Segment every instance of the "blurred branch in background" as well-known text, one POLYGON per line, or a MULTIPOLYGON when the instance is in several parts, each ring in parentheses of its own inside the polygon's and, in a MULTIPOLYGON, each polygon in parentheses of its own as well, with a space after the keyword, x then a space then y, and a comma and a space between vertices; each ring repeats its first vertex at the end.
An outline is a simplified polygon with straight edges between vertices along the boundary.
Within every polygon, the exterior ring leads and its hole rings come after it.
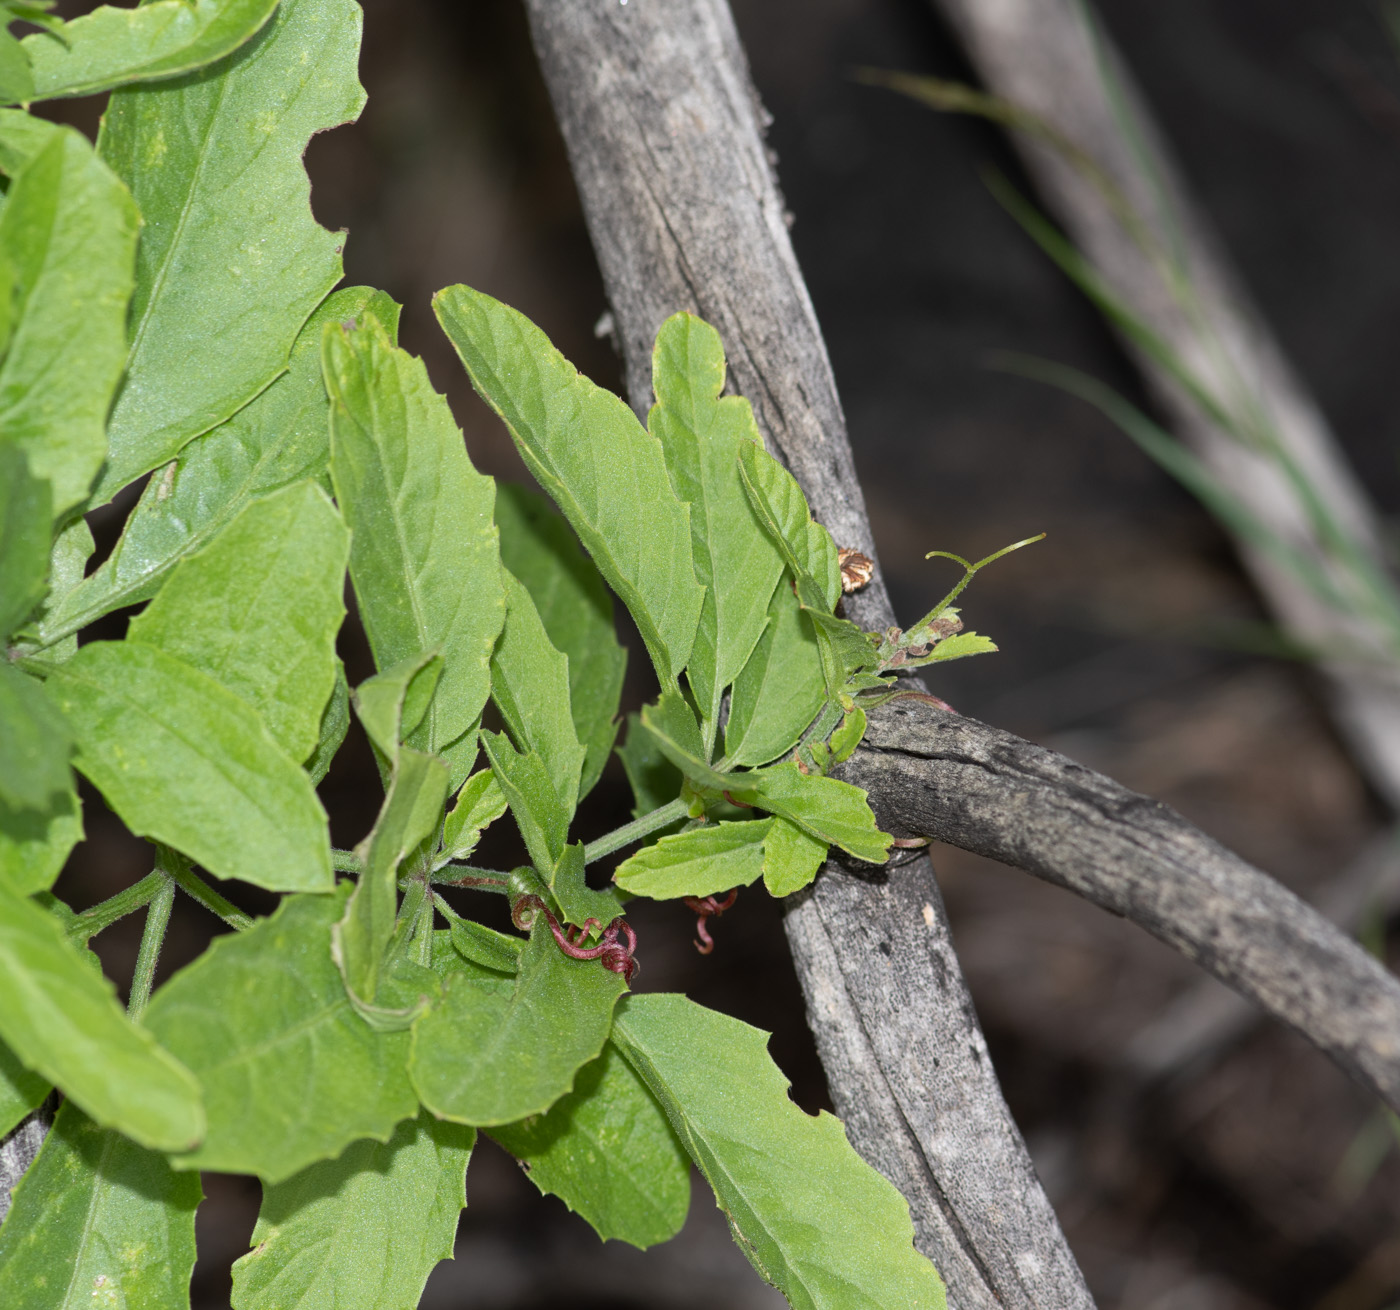
POLYGON ((1023 226, 1106 315, 1137 362, 1175 437, 1099 381, 1063 366, 1023 359, 1011 361, 1016 370, 1059 385, 1098 406, 1202 501, 1234 537, 1242 558, 1292 646, 1310 655, 1324 675, 1334 721, 1368 780, 1392 810, 1400 811, 1400 595, 1387 565, 1376 515, 1343 458, 1320 412, 1248 298, 1213 234, 1193 203, 1130 76, 1081 0, 1010 0, 991 6, 972 0, 933 0, 960 38, 990 94, 931 79, 866 75, 942 109, 977 113, 1008 128, 1042 197, 1069 233, 1068 241, 1001 180, 992 185, 1023 226))

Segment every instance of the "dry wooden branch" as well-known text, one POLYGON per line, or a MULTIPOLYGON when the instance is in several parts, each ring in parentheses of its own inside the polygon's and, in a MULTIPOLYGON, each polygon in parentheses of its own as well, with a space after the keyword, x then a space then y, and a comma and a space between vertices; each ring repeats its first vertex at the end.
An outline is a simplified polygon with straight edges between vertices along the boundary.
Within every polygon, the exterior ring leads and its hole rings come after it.
MULTIPOLYGON (((1090 28, 1084 0, 931 0, 960 37, 986 88, 1047 124, 1095 162, 1153 238, 1146 246, 1119 219, 1098 182, 1042 137, 1015 132, 1012 136, 1047 206, 1125 305, 1230 407, 1256 406, 1331 517, 1355 537, 1377 572, 1386 570, 1377 519, 1315 403, 1247 295, 1211 228, 1194 203, 1133 80, 1104 33, 1090 28), (1195 302, 1189 312, 1165 280, 1153 247, 1172 252, 1189 279, 1195 302)), ((1400 682, 1392 640, 1382 624, 1353 607, 1346 613, 1330 607, 1270 555, 1237 538, 1244 564, 1282 625, 1306 649, 1355 651, 1359 657, 1330 659, 1322 665, 1336 724, 1377 792, 1400 811, 1400 682)), ((1176 432, 1205 461, 1217 479, 1266 525, 1310 559, 1325 556, 1298 493, 1279 472, 1278 464, 1217 426, 1154 359, 1125 339, 1176 432)))
POLYGON ((908 699, 873 714, 864 745, 842 769, 842 776, 869 791, 877 816, 894 833, 939 839, 1033 873, 1138 924, 1305 1036, 1366 1087, 1400 1110, 1400 982, 1349 938, 1287 889, 1207 837, 1167 806, 1054 753, 984 724, 908 699))
MULTIPOLYGON (((729 355, 732 388, 750 397, 767 439, 801 481, 816 514, 843 545, 875 553, 824 343, 787 235, 784 209, 762 141, 764 119, 725 0, 679 0, 621 5, 615 0, 527 0, 535 43, 562 129, 609 295, 634 408, 650 404, 651 345, 662 320, 680 308, 695 311, 718 327, 729 355)), ((936 1261, 958 1307, 1087 1307, 1093 1304, 1001 1096, 954 952, 931 868, 925 859, 898 878, 866 882, 834 871, 787 913, 787 930, 834 1101, 857 1148, 910 1198, 919 1246, 936 1261)), ((893 621, 879 575, 849 606, 851 616, 872 629, 893 621)))

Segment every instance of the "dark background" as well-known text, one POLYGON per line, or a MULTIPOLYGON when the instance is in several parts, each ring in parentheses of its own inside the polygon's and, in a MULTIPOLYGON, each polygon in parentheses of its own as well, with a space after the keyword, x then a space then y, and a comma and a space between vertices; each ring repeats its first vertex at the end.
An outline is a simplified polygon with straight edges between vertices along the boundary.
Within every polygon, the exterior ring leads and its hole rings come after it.
MULTIPOLYGON (((1330 731, 1307 671, 1244 651, 1263 614, 1213 523, 1120 434, 1076 400, 986 368, 988 352, 1006 347, 1077 364, 1137 397, 1137 380, 1096 317, 988 196, 977 172, 987 162, 1020 176, 999 134, 852 81, 862 64, 969 77, 955 44, 921 0, 737 0, 736 13, 767 108, 797 249, 831 352, 884 569, 902 620, 917 618, 950 583, 949 566, 922 559, 934 547, 976 556, 1043 529, 1049 538, 984 573, 965 598, 964 613, 1002 652, 939 672, 934 688, 960 709, 1045 743, 1164 800, 1305 895, 1340 875, 1384 819, 1330 731)), ((1199 979, 1192 967, 1136 930, 1028 877, 952 850, 935 852, 965 967, 1009 1100, 1100 1304, 1125 1310, 1373 1310, 1400 1305, 1400 1162, 1374 1105, 1301 1040, 1260 1023, 1223 1051, 1148 1086, 1122 1060, 1127 1042, 1199 979)), ((1242 273, 1387 517, 1400 503, 1394 352, 1400 341, 1400 58, 1375 7, 1343 0, 1106 0, 1099 6, 1242 273)), ((619 364, 592 327, 607 307, 567 165, 515 0, 367 0, 362 78, 371 97, 360 123, 317 138, 307 155, 317 217, 348 232, 346 278, 383 287, 405 303, 402 336, 450 398, 478 466, 500 476, 522 476, 506 435, 471 393, 427 306, 439 286, 465 281, 522 308, 598 382, 619 386, 619 364)), ((700 1185, 685 1234, 648 1255, 602 1243, 486 1144, 473 1162, 456 1261, 435 1273, 423 1305, 437 1310, 614 1307, 780 1306, 739 1255, 700 1185)), ((691 920, 678 906, 641 907, 640 987, 678 989, 765 1028, 804 1108, 829 1105, 773 902, 750 891, 716 927, 717 952, 704 960, 690 950, 691 920)), ((208 1176, 195 1304, 227 1306, 229 1262, 244 1250, 258 1204, 256 1182, 208 1176)), ((87 792, 88 836, 57 890, 81 909, 147 872, 150 848, 126 836, 87 792)), ((377 781, 364 742, 353 735, 324 789, 338 846, 354 845, 377 804, 377 781)), ((200 951, 211 927, 191 903, 179 901, 162 977, 200 951)), ((140 923, 123 923, 96 942, 115 977, 130 978, 140 923)), ((631 800, 616 768, 599 787, 591 829, 625 820, 631 800)), ((370 671, 362 640, 346 635, 352 682, 370 671)), ((633 705, 648 693, 636 651, 627 695, 633 705)), ((64 112, 91 126, 101 106, 87 101, 64 112)), ((109 514, 97 530, 109 548, 120 519, 109 514)))

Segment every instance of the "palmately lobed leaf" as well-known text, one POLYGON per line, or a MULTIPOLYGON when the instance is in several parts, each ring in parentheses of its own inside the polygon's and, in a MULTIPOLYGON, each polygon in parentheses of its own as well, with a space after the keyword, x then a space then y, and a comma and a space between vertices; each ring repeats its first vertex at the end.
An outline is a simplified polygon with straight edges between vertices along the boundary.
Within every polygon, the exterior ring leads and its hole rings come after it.
POLYGON ((673 1128, 713 1188, 741 1247, 759 1273, 785 1295, 796 1310, 945 1310, 944 1286, 930 1263, 914 1249, 909 1207, 894 1187, 855 1153, 839 1120, 828 1114, 806 1116, 787 1096, 787 1081, 767 1053, 768 1034, 674 994, 630 995, 618 1011, 613 1040, 667 1112, 673 1128))
POLYGON ((108 422, 109 460, 93 496, 99 504, 138 476, 169 461, 192 439, 225 421, 282 373, 300 328, 340 278, 344 235, 324 230, 313 218, 303 156, 312 135, 356 118, 365 100, 356 72, 363 12, 355 0, 283 0, 270 21, 235 53, 209 68, 169 81, 117 90, 108 103, 97 148, 130 188, 143 217, 126 377, 108 422))
POLYGON ((203 1085, 210 1126, 200 1149, 174 1159, 178 1168, 254 1173, 271 1182, 283 1181, 315 1161, 337 1156, 349 1142, 368 1136, 386 1142, 400 1121, 414 1114, 417 1102, 407 1077, 408 1034, 375 1032, 354 1012, 331 954, 331 926, 342 916, 351 886, 345 884, 332 896, 287 896, 274 914, 245 932, 216 939, 208 951, 157 990, 143 1018, 147 1027, 184 1061, 203 1085))
POLYGON ((528 468, 570 522, 597 567, 635 619, 663 687, 674 686, 691 652, 704 593, 693 570, 689 511, 672 492, 660 446, 619 398, 583 377, 526 317, 484 294, 460 285, 437 293, 433 308, 480 395, 505 423, 528 468))

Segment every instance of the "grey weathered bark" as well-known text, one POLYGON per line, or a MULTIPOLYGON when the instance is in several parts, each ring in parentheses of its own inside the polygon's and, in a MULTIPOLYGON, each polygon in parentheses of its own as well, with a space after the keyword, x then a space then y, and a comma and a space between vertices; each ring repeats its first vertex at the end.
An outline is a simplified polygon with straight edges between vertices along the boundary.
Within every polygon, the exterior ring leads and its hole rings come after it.
MULTIPOLYGON (((729 350, 733 389, 749 396, 772 447, 798 475, 817 515, 841 542, 874 554, 827 356, 787 235, 782 204, 761 139, 764 122, 725 1, 527 0, 535 42, 565 138, 611 302, 633 404, 641 412, 650 400, 650 344, 662 320, 679 308, 695 310, 717 326, 729 350)), ((1091 1304, 1002 1101, 953 951, 931 867, 922 859, 892 875, 857 876, 832 866, 787 912, 788 935, 833 1096, 855 1145, 910 1198, 920 1245, 941 1266, 957 1306, 1080 1306, 1091 1304)), ((863 754, 849 767, 924 797, 941 769, 940 808, 917 810, 922 831, 1027 868, 1144 924, 1302 1030, 1353 1072, 1393 1099, 1400 1090, 1400 987, 1297 899, 1166 811, 1063 759, 980 724, 955 718, 928 721, 929 741, 863 754), (940 761, 939 735, 953 723, 966 758, 940 761), (911 763, 917 777, 899 778, 898 759, 911 763)), ((851 616, 871 629, 891 622, 890 603, 878 579, 849 602, 851 616)), ((872 738, 911 718, 908 708, 880 719, 872 738)), ((897 790, 873 798, 882 813, 905 802, 897 790)))
MULTIPOLYGON (((717 327, 726 345, 733 388, 750 398, 766 438, 800 480, 818 517, 842 545, 875 553, 825 346, 788 238, 784 209, 761 138, 765 122, 725 0, 569 0, 527 0, 535 43, 560 123, 609 295, 634 408, 650 404, 650 348, 662 320, 680 308, 697 312, 717 327)), ((1091 1299, 1001 1096, 952 946, 931 868, 924 858, 895 878, 866 881, 832 870, 786 914, 787 930, 834 1101, 857 1148, 910 1198, 919 1246, 936 1261, 957 1307, 1088 1307, 1091 1299)), ((850 616, 872 629, 893 621, 888 599, 879 577, 849 603, 850 616)))
POLYGON ((51 1097, 0 1140, 0 1222, 7 1216, 12 1200, 12 1193, 37 1155, 53 1122, 55 1099, 51 1097))
MULTIPOLYGON (((1180 995, 1149 1023, 1135 1033, 1114 1058, 1114 1063, 1144 1081, 1175 1080, 1218 1060, 1256 1026, 1262 1017, 1260 1010, 1235 991, 1224 991, 1208 978, 1180 995)), ((1384 919, 1400 908, 1400 852, 1396 831, 1391 830, 1374 839, 1344 872, 1324 882, 1314 903, 1316 910, 1344 931, 1354 932, 1370 914, 1384 919)))
MULTIPOLYGON (((1382 574, 1385 568, 1378 521, 1316 406, 1246 293, 1210 226, 1199 211, 1126 68, 1103 32, 1091 29, 1083 0, 931 0, 960 37, 986 88, 1044 121, 1096 161, 1165 251, 1175 251, 1193 286, 1196 304, 1189 314, 1164 281, 1157 261, 1119 220, 1101 191, 1063 152, 1024 132, 1011 134, 1044 202, 1116 293, 1218 396, 1258 406, 1312 490, 1382 574), (1122 93, 1115 107, 1111 87, 1122 93)), ((1334 718, 1372 784, 1394 809, 1400 812, 1400 665, 1384 626, 1358 612, 1334 611, 1272 557, 1239 540, 1240 556, 1281 624, 1307 648, 1336 651, 1349 643, 1358 656, 1322 664, 1334 718)), ((1272 460, 1219 428, 1146 352, 1125 340, 1176 432, 1259 519, 1312 560, 1324 556, 1299 496, 1272 460)))
POLYGON ((1400 1111, 1400 982, 1352 940, 1274 880, 1208 838, 1169 807, 1019 737, 919 702, 904 700, 873 713, 863 748, 841 768, 840 776, 868 790, 881 824, 897 834, 932 837, 1034 873, 1138 924, 1305 1036, 1369 1089, 1400 1111))

